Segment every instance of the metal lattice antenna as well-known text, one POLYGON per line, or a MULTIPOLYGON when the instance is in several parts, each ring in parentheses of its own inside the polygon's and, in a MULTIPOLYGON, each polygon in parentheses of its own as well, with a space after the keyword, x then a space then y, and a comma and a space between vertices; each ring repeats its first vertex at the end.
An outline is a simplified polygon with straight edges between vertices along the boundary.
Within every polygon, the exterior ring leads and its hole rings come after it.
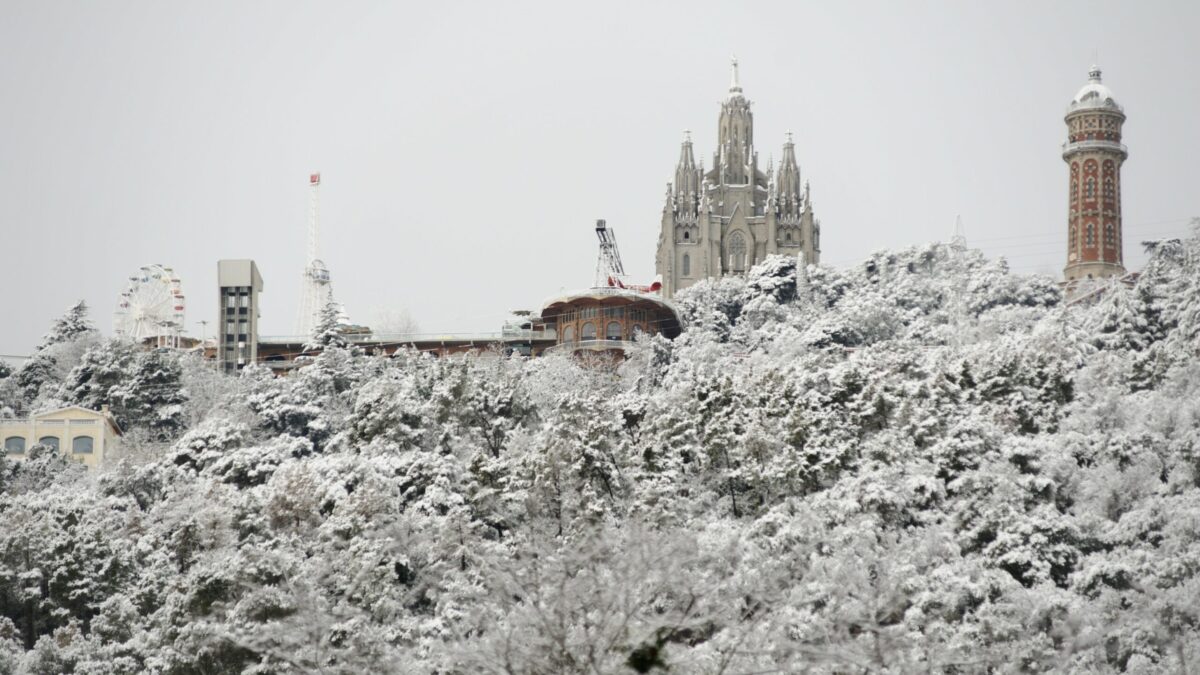
POLYGON ((950 242, 951 246, 958 249, 967 249, 967 243, 964 228, 963 228, 961 215, 956 215, 956 220, 954 230, 950 242))
POLYGON ((599 242, 599 251, 594 282, 595 287, 612 286, 623 287, 624 270, 615 238, 615 232, 607 227, 605 219, 596 220, 596 231, 599 242))
POLYGON ((314 261, 318 259, 319 200, 320 173, 310 174, 309 197, 309 213, 307 239, 307 249, 306 268, 311 266, 314 261))
POLYGON ((318 257, 319 213, 319 191, 321 179, 319 173, 314 173, 310 175, 309 191, 309 218, 307 236, 306 264, 302 278, 301 300, 296 323, 296 335, 304 337, 310 336, 319 314, 332 299, 331 280, 330 273, 325 265, 318 257))

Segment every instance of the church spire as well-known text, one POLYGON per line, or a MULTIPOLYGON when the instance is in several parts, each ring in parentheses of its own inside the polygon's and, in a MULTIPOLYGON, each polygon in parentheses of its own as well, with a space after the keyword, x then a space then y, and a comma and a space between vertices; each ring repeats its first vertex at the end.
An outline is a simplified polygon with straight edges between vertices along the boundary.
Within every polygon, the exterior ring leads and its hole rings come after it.
POLYGON ((676 169, 674 186, 677 206, 681 211, 694 212, 700 196, 701 188, 701 171, 697 168, 694 157, 690 130, 685 130, 680 152, 680 158, 676 169))
POLYGON ((729 90, 730 98, 742 96, 742 89, 740 85, 740 80, 739 76, 738 63, 736 56, 731 57, 731 81, 729 90))
POLYGON ((729 184, 748 184, 755 180, 759 174, 753 146, 753 118, 750 108, 750 102, 744 97, 740 83, 737 59, 733 58, 730 91, 728 99, 723 102, 719 120, 718 139, 718 148, 714 156, 713 168, 710 176, 715 182, 729 184))
POLYGON ((801 208, 801 192, 800 173, 794 150, 794 145, 792 133, 786 132, 782 158, 775 181, 778 199, 782 212, 790 214, 798 214, 801 208))

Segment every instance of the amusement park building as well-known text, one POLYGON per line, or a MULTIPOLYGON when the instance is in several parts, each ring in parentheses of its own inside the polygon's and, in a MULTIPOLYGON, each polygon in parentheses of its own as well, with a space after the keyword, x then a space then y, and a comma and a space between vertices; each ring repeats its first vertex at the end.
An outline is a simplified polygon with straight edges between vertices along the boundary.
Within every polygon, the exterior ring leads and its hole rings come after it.
POLYGON ((622 355, 639 334, 661 334, 669 338, 677 337, 681 330, 677 310, 657 293, 617 287, 596 287, 554 297, 544 302, 540 319, 548 328, 552 328, 557 339, 550 351, 568 351, 575 354, 590 352, 606 352, 622 355))
POLYGON ((219 289, 217 327, 218 342, 216 355, 224 372, 235 372, 258 360, 258 345, 259 295, 263 287, 263 280, 253 259, 223 260, 218 262, 218 283, 219 289))

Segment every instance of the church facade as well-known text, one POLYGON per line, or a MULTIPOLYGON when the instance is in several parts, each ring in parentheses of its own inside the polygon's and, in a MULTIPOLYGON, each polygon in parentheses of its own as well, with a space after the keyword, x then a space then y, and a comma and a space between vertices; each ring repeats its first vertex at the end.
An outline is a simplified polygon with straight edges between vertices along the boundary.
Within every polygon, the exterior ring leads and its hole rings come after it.
POLYGON ((770 254, 798 255, 809 265, 820 262, 820 222, 814 217, 807 180, 802 183, 790 132, 786 138, 779 167, 761 170, 755 146, 752 107, 741 90, 736 59, 732 66, 732 78, 728 96, 722 103, 718 125, 718 144, 710 170, 695 162, 690 134, 685 132, 673 183, 668 184, 656 259, 656 270, 662 279, 664 296, 668 297, 704 278, 741 274, 770 254))

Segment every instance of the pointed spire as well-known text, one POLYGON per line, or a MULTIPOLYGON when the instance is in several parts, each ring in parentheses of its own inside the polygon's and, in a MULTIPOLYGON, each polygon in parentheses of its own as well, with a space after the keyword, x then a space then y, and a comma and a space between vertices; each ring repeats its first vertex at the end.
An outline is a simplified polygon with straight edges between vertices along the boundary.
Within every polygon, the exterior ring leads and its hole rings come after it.
POLYGON ((731 60, 731 81, 729 90, 730 98, 743 95, 739 77, 738 62, 736 56, 733 56, 731 60))
POLYGON ((790 131, 785 136, 786 141, 783 147, 783 153, 775 181, 777 191, 781 198, 784 213, 794 215, 798 214, 800 207, 800 171, 796 160, 792 135, 790 131))
MULTIPOLYGON (((677 171, 690 170, 695 168, 694 156, 692 149, 691 130, 684 130, 680 157, 677 167, 677 171)), ((677 178, 676 184, 681 184, 677 178)))
POLYGON ((682 213, 694 213, 696 204, 702 191, 701 184, 701 171, 697 169, 693 154, 690 130, 684 130, 679 161, 676 168, 674 186, 674 202, 678 210, 682 213))

